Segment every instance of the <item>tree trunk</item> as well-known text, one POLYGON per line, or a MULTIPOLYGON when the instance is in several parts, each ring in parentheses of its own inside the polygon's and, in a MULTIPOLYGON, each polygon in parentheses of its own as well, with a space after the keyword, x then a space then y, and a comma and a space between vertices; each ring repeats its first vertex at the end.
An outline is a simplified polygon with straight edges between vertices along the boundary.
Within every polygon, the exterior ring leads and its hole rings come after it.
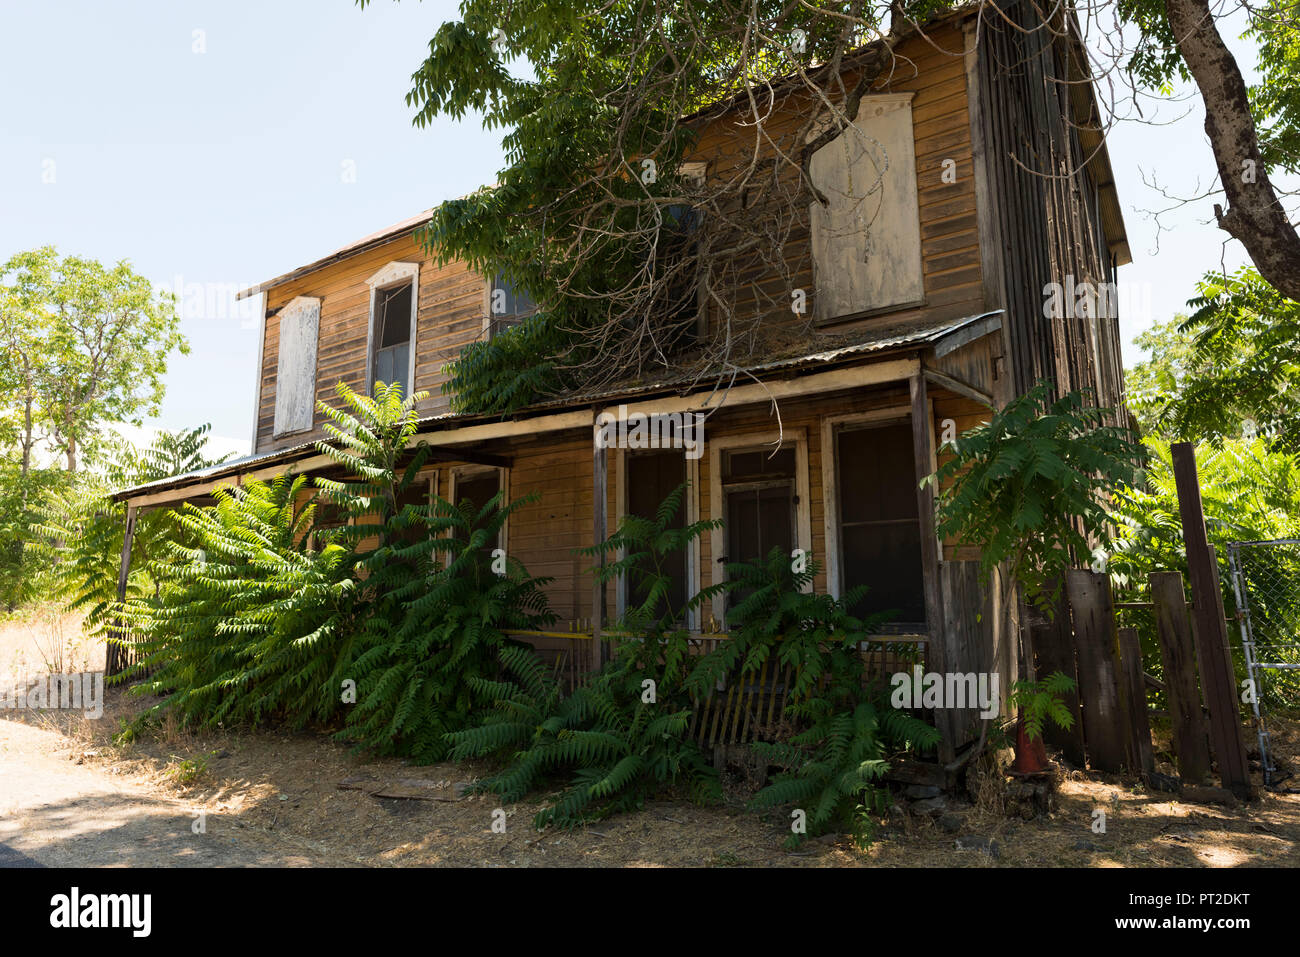
POLYGON ((1165 0, 1166 12, 1177 46, 1201 93, 1206 114, 1205 128, 1214 152, 1218 174, 1229 206, 1226 211, 1216 203, 1215 212, 1219 226, 1242 243, 1261 276, 1283 296, 1300 302, 1300 240, 1265 171, 1259 147, 1258 132, 1249 105, 1246 85, 1237 63, 1223 41, 1206 0, 1165 0))

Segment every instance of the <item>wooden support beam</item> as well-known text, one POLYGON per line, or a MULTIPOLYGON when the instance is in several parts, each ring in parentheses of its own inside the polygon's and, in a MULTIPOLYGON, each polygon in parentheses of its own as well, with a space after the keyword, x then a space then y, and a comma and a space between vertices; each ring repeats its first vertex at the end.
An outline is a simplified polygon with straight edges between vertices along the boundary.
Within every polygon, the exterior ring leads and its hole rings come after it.
MULTIPOLYGON (((600 546, 607 538, 608 453, 599 441, 600 427, 594 425, 592 430, 593 452, 593 545, 600 546)), ((603 667, 609 656, 608 645, 604 638, 606 607, 606 585, 603 574, 606 564, 606 554, 603 549, 597 556, 597 574, 593 577, 592 610, 593 663, 596 669, 603 667)), ((599 410, 595 410, 593 421, 599 421, 599 410)))
POLYGON ((1222 786, 1240 798, 1250 797, 1251 789, 1235 682, 1228 651, 1226 620, 1215 557, 1208 543, 1194 452, 1191 443, 1179 442, 1172 445, 1171 450, 1193 600, 1194 635, 1205 703, 1210 713, 1210 734, 1222 786))
MULTIPOLYGON (((961 665, 955 659, 944 624, 940 574, 940 554, 936 526, 934 486, 920 482, 933 471, 933 437, 926 381, 919 371, 909 378, 915 474, 917 493, 924 598, 927 626, 932 639, 927 647, 928 669, 943 674, 957 669, 961 665)), ((953 761, 961 730, 958 726, 958 714, 952 710, 936 711, 936 722, 942 737, 939 749, 940 762, 945 764, 953 761)))
MULTIPOLYGON (((127 509, 123 545, 121 552, 117 590, 117 600, 120 604, 125 600, 129 576, 133 540, 138 513, 137 506, 129 505, 127 509)), ((120 616, 115 616, 115 626, 109 630, 109 635, 116 641, 108 641, 106 651, 105 674, 110 677, 123 671, 128 664, 125 649, 117 642, 125 638, 125 629, 120 616)))
POLYGON ((923 373, 928 381, 940 387, 980 403, 991 409, 996 407, 992 396, 972 386, 946 374, 933 369, 926 368, 923 373))
POLYGON ((1207 782, 1211 769, 1209 738, 1197 680, 1195 647, 1181 572, 1151 572, 1148 577, 1156 621, 1167 698, 1171 717, 1173 745, 1181 780, 1186 785, 1201 786, 1207 782))

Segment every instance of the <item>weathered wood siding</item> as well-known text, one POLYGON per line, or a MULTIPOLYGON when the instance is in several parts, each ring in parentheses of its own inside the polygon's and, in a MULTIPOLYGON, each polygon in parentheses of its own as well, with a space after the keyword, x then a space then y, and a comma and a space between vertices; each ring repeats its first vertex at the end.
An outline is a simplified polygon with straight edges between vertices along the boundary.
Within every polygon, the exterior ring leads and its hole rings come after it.
POLYGON ((1021 394, 1041 378, 1052 378, 1061 392, 1092 387, 1101 406, 1118 407, 1123 396, 1118 317, 1044 314, 1048 283, 1069 288, 1115 282, 1115 262, 1102 223, 1098 178, 1103 155, 1082 144, 1079 98, 1089 96, 1063 42, 1052 42, 1052 31, 1032 28, 1036 15, 1030 3, 1019 2, 981 21, 977 71, 989 182, 989 208, 993 212, 1006 301, 1004 332, 1014 393, 1021 394))
POLYGON ((485 280, 457 262, 440 268, 410 235, 404 235, 271 289, 268 298, 255 452, 263 452, 322 438, 323 415, 315 411, 310 430, 277 437, 273 433, 280 340, 279 310, 299 295, 321 298, 317 352, 315 398, 338 406, 335 385, 341 380, 357 391, 366 391, 366 348, 370 319, 370 288, 366 281, 391 261, 420 263, 416 340, 416 389, 431 392, 420 409, 432 415, 448 409, 448 397, 441 393, 445 365, 466 344, 482 336, 485 301, 485 280))

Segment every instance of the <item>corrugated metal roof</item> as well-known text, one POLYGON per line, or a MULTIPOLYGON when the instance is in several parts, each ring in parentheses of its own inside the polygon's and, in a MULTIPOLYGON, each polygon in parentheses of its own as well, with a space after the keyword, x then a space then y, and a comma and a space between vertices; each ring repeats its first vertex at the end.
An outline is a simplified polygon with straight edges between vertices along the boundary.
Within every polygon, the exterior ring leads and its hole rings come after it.
MULTIPOLYGON (((847 362, 860 357, 922 346, 934 346, 945 338, 982 321, 1002 314, 1002 309, 963 318, 910 326, 886 326, 863 334, 857 341, 815 352, 771 359, 737 370, 737 376, 758 376, 765 373, 794 372, 847 362)), ((681 390, 683 385, 698 383, 702 377, 699 373, 685 373, 648 382, 632 382, 589 393, 573 394, 533 404, 509 416, 457 413, 448 413, 419 419, 420 432, 443 431, 475 424, 538 416, 566 408, 583 407, 603 402, 681 390)), ((119 501, 188 484, 219 479, 282 461, 286 463, 308 457, 318 451, 317 440, 295 446, 247 456, 207 468, 120 490, 112 496, 119 501)), ((982 335, 1000 328, 1000 324, 991 325, 982 335)), ((711 385, 685 391, 707 391, 711 385)))

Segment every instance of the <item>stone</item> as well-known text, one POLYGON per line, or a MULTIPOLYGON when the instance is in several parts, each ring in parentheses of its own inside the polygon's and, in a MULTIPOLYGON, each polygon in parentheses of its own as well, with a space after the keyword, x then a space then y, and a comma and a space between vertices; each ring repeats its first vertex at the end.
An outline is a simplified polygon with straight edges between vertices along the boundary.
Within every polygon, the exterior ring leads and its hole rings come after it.
POLYGON ((940 816, 937 822, 939 827, 946 832, 951 833, 955 833, 961 829, 964 823, 961 817, 955 814, 949 813, 945 813, 940 816))
POLYGON ((974 835, 966 835, 956 839, 955 843, 958 850, 978 850, 987 853, 992 859, 1000 859, 1000 848, 996 840, 974 835))
POLYGON ((910 807, 911 811, 916 814, 935 816, 944 813, 947 809, 947 802, 945 798, 941 797, 933 797, 913 802, 910 807))
POLYGON ((903 796, 912 800, 919 800, 939 797, 942 792, 940 787, 929 785, 914 785, 906 786, 903 791, 903 796))

